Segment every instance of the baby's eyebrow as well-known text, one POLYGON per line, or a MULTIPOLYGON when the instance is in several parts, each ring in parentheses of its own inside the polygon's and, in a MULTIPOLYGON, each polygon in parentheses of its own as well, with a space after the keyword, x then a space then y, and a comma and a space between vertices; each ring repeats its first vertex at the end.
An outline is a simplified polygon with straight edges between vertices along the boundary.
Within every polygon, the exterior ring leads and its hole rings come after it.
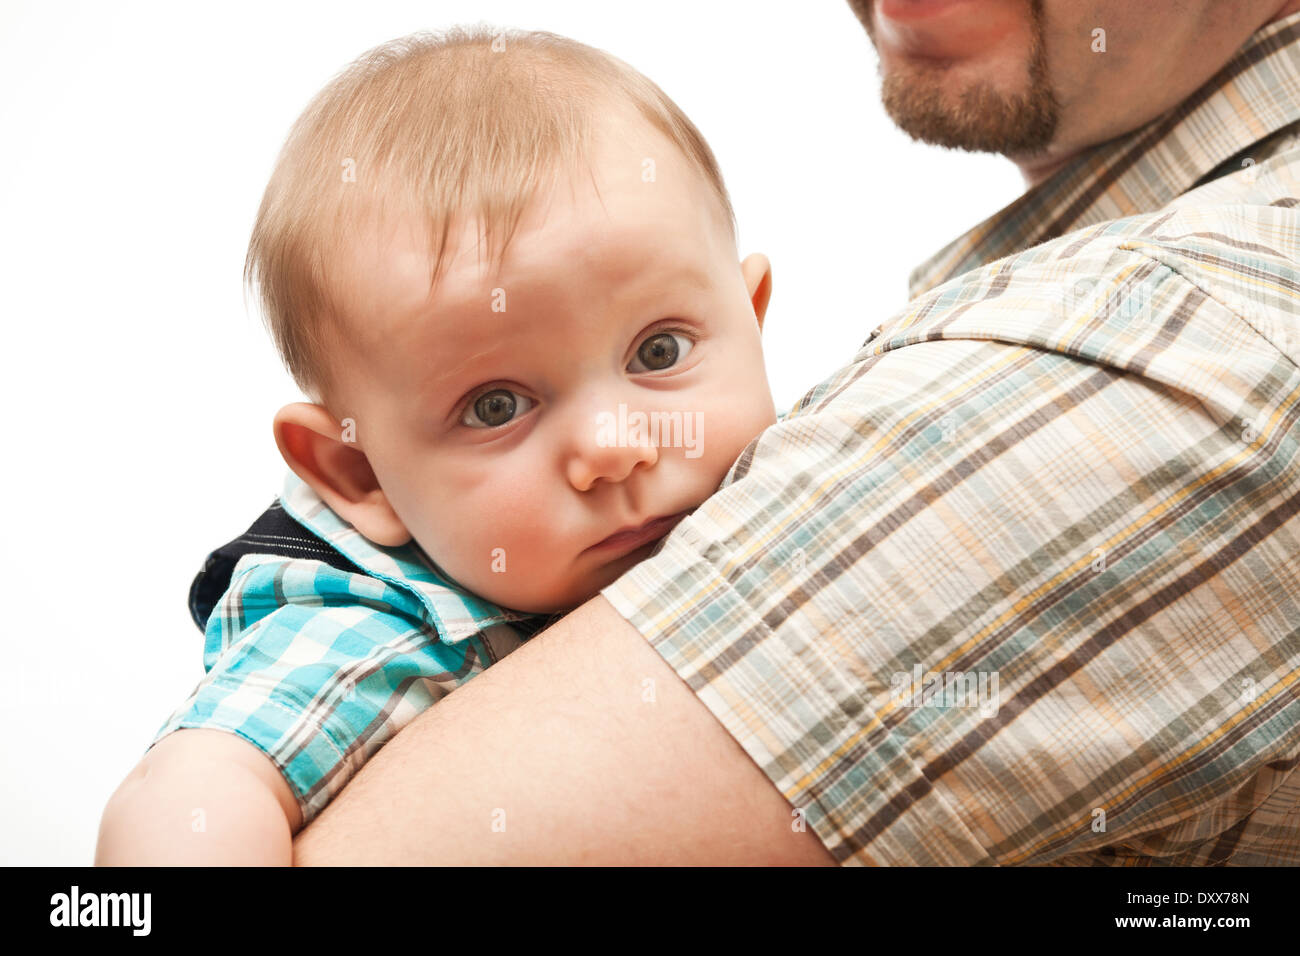
POLYGON ((667 274, 672 278, 687 278, 693 280, 696 285, 703 289, 708 288, 712 282, 712 274, 692 259, 681 263, 670 269, 667 274))
POLYGON ((442 368, 434 381, 439 383, 454 380, 456 376, 460 374, 462 370, 471 365, 479 359, 498 350, 494 348, 489 348, 481 350, 470 356, 466 357, 451 368, 442 368))
POLYGON ((427 378, 421 391, 428 397, 440 401, 450 398, 447 393, 458 387, 459 380, 463 377, 468 378, 466 370, 485 357, 501 351, 498 347, 478 349, 475 353, 458 359, 454 349, 444 351, 440 349, 439 360, 435 369, 427 378), (455 363, 449 367, 443 360, 449 358, 455 363))

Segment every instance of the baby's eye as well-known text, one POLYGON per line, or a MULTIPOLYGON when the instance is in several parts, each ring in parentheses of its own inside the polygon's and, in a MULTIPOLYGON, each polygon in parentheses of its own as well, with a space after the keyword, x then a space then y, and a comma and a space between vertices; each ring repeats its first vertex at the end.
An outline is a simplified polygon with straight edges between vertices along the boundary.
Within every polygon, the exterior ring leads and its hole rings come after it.
POLYGON ((498 427, 507 423, 516 415, 526 412, 533 405, 531 400, 510 390, 498 388, 486 392, 477 397, 467 408, 461 420, 462 424, 475 428, 498 427), (474 420, 475 415, 482 424, 477 424, 474 420))
POLYGON ((646 368, 641 369, 629 368, 630 371, 655 371, 671 367, 681 358, 688 354, 693 345, 692 340, 685 335, 666 331, 654 334, 645 340, 638 349, 634 361, 641 361, 646 368), (684 348, 678 345, 678 340, 685 343, 684 348))

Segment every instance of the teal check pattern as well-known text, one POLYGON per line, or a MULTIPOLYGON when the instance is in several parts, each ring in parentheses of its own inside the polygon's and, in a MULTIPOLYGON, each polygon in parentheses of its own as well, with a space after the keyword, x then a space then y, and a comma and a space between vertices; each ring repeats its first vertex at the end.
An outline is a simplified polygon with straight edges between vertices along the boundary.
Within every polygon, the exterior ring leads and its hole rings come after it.
POLYGON ((455 586, 416 547, 380 548, 370 542, 326 506, 302 480, 289 473, 280 503, 290 515, 361 569, 350 573, 315 558, 249 554, 235 566, 230 585, 207 620, 204 654, 205 677, 156 734, 153 743, 178 729, 219 729, 236 734, 264 752, 289 782, 307 823, 316 816, 363 764, 415 716, 522 644, 547 619, 502 609, 455 586))

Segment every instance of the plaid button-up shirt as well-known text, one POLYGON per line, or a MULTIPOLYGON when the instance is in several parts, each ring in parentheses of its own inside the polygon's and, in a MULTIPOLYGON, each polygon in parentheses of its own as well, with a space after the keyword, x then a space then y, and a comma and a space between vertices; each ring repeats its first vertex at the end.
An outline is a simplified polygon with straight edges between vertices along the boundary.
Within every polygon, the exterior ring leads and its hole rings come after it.
POLYGON ((840 862, 885 864, 1300 864, 1300 431, 1300 13, 1262 28, 1207 85, 1170 113, 1086 153, 939 252, 912 275, 912 302, 870 336, 857 355, 748 447, 719 492, 675 528, 655 553, 602 592, 677 672, 793 805, 792 826, 810 826, 840 862))

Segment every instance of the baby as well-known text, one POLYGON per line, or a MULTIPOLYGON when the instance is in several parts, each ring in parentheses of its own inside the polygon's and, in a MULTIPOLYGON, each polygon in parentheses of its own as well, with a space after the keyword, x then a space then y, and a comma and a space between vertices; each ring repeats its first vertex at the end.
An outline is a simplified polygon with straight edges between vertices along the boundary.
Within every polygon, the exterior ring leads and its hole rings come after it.
POLYGON ((289 863, 291 838, 402 725, 526 638, 528 618, 571 610, 620 577, 717 488, 748 444, 776 419, 759 340, 771 283, 769 261, 758 253, 738 262, 733 212, 714 157, 696 128, 654 84, 619 60, 558 35, 477 29, 408 37, 368 52, 319 93, 295 125, 273 173, 252 235, 247 268, 285 363, 311 402, 287 405, 274 416, 274 437, 292 473, 279 506, 310 535, 262 535, 270 554, 245 554, 207 622, 206 677, 109 802, 101 826, 98 863, 289 863), (500 635, 513 621, 522 625, 513 643, 500 635))

